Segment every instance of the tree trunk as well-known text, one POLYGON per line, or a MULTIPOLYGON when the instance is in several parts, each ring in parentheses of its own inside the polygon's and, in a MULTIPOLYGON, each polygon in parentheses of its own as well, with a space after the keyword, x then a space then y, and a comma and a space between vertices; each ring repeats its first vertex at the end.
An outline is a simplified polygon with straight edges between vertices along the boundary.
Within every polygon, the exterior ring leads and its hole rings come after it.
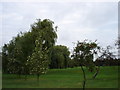
POLYGON ((86 77, 85 72, 81 64, 81 68, 83 73, 83 79, 84 77, 83 84, 83 90, 85 90, 86 81, 86 77))
POLYGON ((100 68, 100 67, 99 65, 97 69, 96 67, 96 72, 93 76, 92 78, 95 79, 99 72, 100 68))

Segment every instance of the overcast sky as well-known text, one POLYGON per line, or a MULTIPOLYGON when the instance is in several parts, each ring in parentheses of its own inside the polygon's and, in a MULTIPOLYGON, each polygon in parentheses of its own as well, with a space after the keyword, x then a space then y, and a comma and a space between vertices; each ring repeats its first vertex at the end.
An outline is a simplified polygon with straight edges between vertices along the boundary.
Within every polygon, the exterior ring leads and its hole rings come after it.
POLYGON ((74 45, 73 42, 82 41, 85 39, 94 40, 96 40, 97 39, 101 46, 106 47, 104 46, 110 45, 114 45, 116 38, 117 40, 118 32, 118 3, 116 2, 31 2, 33 3, 25 2, 21 2, 23 3, 17 2, 2 2, 4 3, 0 3, 0 19, 2 19, 2 22, 0 22, 0 29, 2 26, 2 33, 0 33, 0 38, 2 38, 2 41, 0 41, 0 45, 1 47, 4 43, 8 43, 12 38, 13 37, 17 35, 20 31, 24 32, 30 30, 30 25, 34 23, 36 20, 37 19, 49 19, 53 21, 54 21, 56 27, 57 24, 58 28, 57 35, 58 35, 57 44, 65 45, 72 49, 74 45))

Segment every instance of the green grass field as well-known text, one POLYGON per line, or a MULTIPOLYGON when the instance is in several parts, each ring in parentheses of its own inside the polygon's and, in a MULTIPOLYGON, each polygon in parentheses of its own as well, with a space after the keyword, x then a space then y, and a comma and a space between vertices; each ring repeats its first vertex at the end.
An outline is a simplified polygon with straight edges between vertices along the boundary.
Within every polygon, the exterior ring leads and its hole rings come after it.
MULTIPOLYGON (((37 80, 36 76, 32 75, 28 76, 28 78, 29 79, 25 80, 23 75, 20 79, 17 75, 3 74, 3 88, 82 88, 82 85, 83 75, 80 67, 76 67, 78 68, 59 69, 53 69, 49 70, 47 74, 43 75, 40 76, 39 83, 37 80)), ((95 80, 91 79, 93 74, 94 73, 88 72, 86 69, 87 79, 86 88, 118 88, 118 67, 116 66, 107 67, 105 66, 106 67, 102 67, 101 66, 100 71, 98 75, 95 80)))

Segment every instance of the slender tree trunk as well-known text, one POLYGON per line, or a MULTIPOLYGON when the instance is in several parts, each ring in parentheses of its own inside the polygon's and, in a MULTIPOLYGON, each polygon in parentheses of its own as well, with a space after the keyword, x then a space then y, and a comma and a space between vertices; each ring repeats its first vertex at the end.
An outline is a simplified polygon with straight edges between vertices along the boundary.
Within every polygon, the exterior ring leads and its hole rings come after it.
POLYGON ((99 65, 97 69, 96 67, 96 72, 93 76, 92 78, 95 79, 99 72, 100 68, 100 67, 99 65))
POLYGON ((81 64, 82 73, 83 71, 83 76, 84 80, 83 81, 83 90, 85 90, 86 81, 86 77, 85 72, 82 65, 81 64))

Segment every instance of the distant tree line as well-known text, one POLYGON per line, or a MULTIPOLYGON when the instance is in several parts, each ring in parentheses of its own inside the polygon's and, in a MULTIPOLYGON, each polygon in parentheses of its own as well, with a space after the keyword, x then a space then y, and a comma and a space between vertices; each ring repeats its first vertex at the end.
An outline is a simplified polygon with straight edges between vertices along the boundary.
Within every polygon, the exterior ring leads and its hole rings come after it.
POLYGON ((56 45, 58 46, 53 46, 51 52, 51 62, 49 66, 51 69, 56 68, 67 68, 69 64, 70 56, 69 58, 70 54, 69 50, 66 46, 60 45, 56 45))
MULTIPOLYGON (((101 56, 96 59, 94 63, 96 64, 94 65, 96 65, 99 66, 97 65, 102 66, 116 66, 120 65, 120 59, 119 58, 117 59, 115 55, 110 51, 112 48, 110 45, 105 48, 107 49, 102 49, 101 56)), ((118 41, 117 42, 118 44, 118 41)))
POLYGON ((120 59, 116 59, 110 58, 112 59, 98 59, 94 62, 97 67, 98 65, 101 66, 119 66, 120 64, 120 59))
MULTIPOLYGON (((101 47, 99 54, 100 52, 100 56, 98 58, 97 57, 95 61, 93 61, 96 66, 119 66, 120 64, 120 58, 117 58, 116 55, 114 55, 112 51, 110 51, 112 48, 110 45, 108 46, 104 49, 101 47)), ((76 60, 76 59, 71 58, 71 59, 69 63, 69 67, 71 67, 71 68, 79 66, 77 61, 76 60)), ((118 42, 117 41, 117 43, 118 43, 118 42)), ((118 52, 118 54, 119 54, 119 53, 118 52)), ((84 65, 84 64, 83 63, 83 65, 84 65)))

